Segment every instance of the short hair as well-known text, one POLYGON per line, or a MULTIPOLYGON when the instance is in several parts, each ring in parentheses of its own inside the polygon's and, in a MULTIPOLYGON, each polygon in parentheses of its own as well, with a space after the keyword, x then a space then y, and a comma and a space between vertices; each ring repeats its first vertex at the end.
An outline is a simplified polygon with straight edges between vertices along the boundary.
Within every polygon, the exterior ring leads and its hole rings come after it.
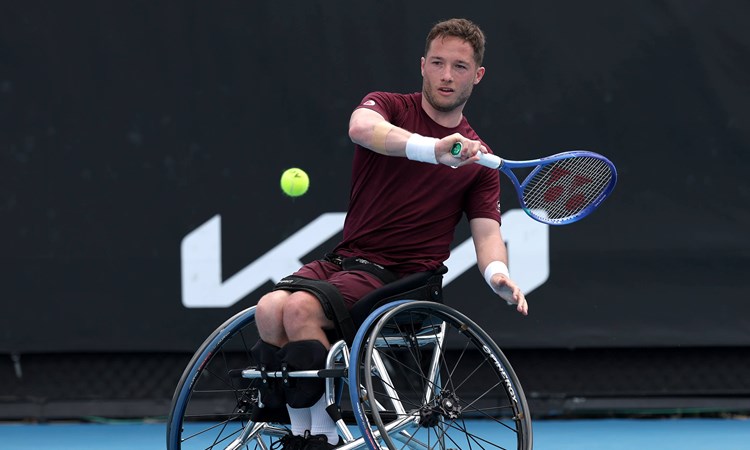
POLYGON ((432 43, 436 38, 457 37, 466 41, 470 44, 474 51, 474 60, 479 68, 482 64, 485 47, 485 35, 478 25, 467 19, 455 18, 442 21, 434 25, 427 36, 425 48, 425 57, 432 43))

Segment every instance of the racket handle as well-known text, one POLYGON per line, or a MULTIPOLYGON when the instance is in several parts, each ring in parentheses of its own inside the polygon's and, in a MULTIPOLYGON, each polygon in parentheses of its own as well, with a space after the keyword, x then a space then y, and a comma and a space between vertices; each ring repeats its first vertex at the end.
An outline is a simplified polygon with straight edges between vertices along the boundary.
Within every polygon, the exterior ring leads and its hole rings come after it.
MULTIPOLYGON (((478 154, 480 158, 477 162, 479 164, 490 168, 495 169, 499 168, 503 163, 502 158, 492 154, 479 152, 478 154)), ((459 158, 462 147, 462 145, 460 142, 456 142, 452 148, 451 153, 454 157, 459 158)))
POLYGON ((503 159, 493 154, 487 153, 477 153, 481 157, 476 163, 493 169, 498 169, 503 163, 503 159))

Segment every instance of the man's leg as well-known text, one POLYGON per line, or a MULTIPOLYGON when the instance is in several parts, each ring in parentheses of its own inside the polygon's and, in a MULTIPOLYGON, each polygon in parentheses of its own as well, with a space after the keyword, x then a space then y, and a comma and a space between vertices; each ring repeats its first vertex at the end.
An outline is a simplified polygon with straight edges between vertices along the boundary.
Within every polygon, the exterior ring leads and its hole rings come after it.
MULTIPOLYGON (((284 307, 283 321, 289 340, 280 352, 281 358, 288 366, 288 370, 315 370, 325 368, 326 358, 330 344, 324 329, 333 329, 334 323, 327 318, 317 297, 305 291, 298 291, 291 295, 284 307)), ((325 391, 325 383, 323 379, 295 379, 286 391, 288 410, 291 417, 305 418, 311 434, 323 434, 333 443, 337 443, 339 439, 335 423, 326 410, 325 391)))
MULTIPOLYGON (((256 322, 261 340, 270 345, 281 347, 276 356, 280 364, 286 364, 289 371, 323 369, 330 344, 323 328, 333 328, 333 322, 326 317, 317 297, 305 291, 290 292, 278 290, 265 295, 259 302, 256 311, 256 322)), ((311 411, 311 407, 319 403, 324 398, 325 388, 324 379, 295 379, 284 389, 293 435, 303 436, 306 431, 329 435, 334 442, 339 441, 335 424, 323 407, 322 411, 311 411)))
MULTIPOLYGON (((259 332, 260 338, 251 349, 251 353, 260 370, 268 372, 281 371, 282 363, 279 357, 279 350, 288 340, 283 328, 282 315, 282 305, 290 293, 282 291, 276 291, 268 294, 261 298, 256 309, 256 326, 259 332)), ((287 409, 285 395, 281 380, 269 379, 259 387, 259 406, 263 407, 255 410, 254 419, 259 421, 279 419, 281 412, 287 409)), ((311 426, 309 421, 292 420, 296 425, 293 429, 293 435, 302 436, 311 426)), ((292 444, 288 448, 295 448, 292 444)))
POLYGON ((320 302, 317 297, 310 293, 305 291, 296 291, 289 296, 285 302, 283 308, 283 327, 289 342, 297 341, 316 340, 323 344, 326 349, 331 347, 324 329, 333 329, 334 325, 333 321, 326 317, 320 302))
MULTIPOLYGON (((256 311, 256 322, 262 339, 282 348, 279 353, 291 370, 310 370, 323 368, 330 344, 324 329, 334 329, 334 323, 326 314, 321 304, 331 301, 325 296, 338 295, 342 298, 335 299, 349 305, 384 283, 369 273, 354 271, 342 272, 338 266, 325 261, 316 261, 305 266, 295 275, 314 280, 326 280, 334 289, 334 293, 323 294, 320 298, 306 290, 286 291, 287 287, 293 289, 300 286, 285 285, 261 298, 256 311)), ((321 439, 327 441, 332 449, 339 441, 336 426, 326 410, 327 405, 323 380, 307 379, 312 383, 303 383, 302 393, 291 395, 290 390, 286 390, 287 407, 295 434, 308 429, 314 434, 307 442, 312 445, 324 445, 321 439)))
POLYGON ((277 290, 266 294, 258 302, 255 315, 256 325, 261 339, 265 342, 269 344, 281 347, 287 343, 289 339, 284 328, 283 319, 283 312, 284 306, 292 293, 287 291, 277 290))

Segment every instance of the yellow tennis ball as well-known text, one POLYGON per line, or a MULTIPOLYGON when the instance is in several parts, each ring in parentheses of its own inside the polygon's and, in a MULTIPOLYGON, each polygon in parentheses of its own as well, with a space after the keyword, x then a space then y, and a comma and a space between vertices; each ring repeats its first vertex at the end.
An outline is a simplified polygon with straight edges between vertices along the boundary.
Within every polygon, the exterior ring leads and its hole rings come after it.
POLYGON ((281 188, 286 195, 293 197, 297 197, 306 193, 309 187, 309 178, 304 170, 297 168, 290 168, 283 172, 280 182, 281 188))

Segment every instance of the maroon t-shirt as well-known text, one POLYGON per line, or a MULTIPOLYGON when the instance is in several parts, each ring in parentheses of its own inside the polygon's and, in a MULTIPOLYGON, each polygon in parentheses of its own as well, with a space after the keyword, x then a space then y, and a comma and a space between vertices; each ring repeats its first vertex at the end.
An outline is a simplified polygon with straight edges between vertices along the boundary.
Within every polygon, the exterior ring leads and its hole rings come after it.
MULTIPOLYGON (((472 164, 455 169, 441 164, 436 165, 413 161, 400 157, 385 156, 357 145, 353 160, 350 204, 345 223, 343 240, 334 251, 344 256, 359 256, 382 265, 402 274, 435 269, 448 258, 456 226, 464 213, 469 220, 476 218, 489 218, 500 222, 499 199, 499 171, 476 164, 472 164)), ((392 124, 423 136, 441 138, 456 132, 475 140, 480 139, 464 117, 458 127, 446 128, 433 121, 421 107, 422 93, 406 94, 374 92, 367 95, 358 106, 375 110, 392 124)))

